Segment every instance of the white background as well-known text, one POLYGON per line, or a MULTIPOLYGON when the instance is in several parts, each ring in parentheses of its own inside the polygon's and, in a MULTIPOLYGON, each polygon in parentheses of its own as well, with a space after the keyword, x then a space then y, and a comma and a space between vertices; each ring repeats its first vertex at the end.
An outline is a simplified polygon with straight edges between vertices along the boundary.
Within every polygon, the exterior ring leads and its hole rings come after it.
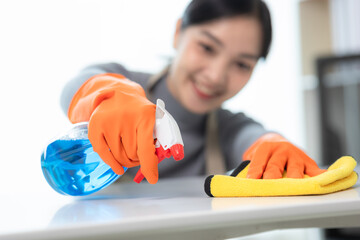
MULTIPOLYGON (((167 0, 64 0, 60 1, 38 0, 27 1, 23 0, 1 0, 0 5, 0 127, 0 192, 17 192, 52 191, 41 174, 40 155, 47 142, 70 125, 60 108, 59 98, 63 85, 82 68, 90 64, 111 61, 119 62, 131 69, 156 73, 166 63, 166 59, 173 54, 172 43, 172 36, 177 18, 181 16, 188 0, 171 1, 167 0)), ((278 131, 298 145, 305 147, 300 78, 297 8, 298 0, 267 0, 272 16, 274 31, 273 45, 268 60, 259 64, 249 85, 233 99, 224 105, 234 111, 244 111, 255 119, 263 123, 267 128, 278 131)))

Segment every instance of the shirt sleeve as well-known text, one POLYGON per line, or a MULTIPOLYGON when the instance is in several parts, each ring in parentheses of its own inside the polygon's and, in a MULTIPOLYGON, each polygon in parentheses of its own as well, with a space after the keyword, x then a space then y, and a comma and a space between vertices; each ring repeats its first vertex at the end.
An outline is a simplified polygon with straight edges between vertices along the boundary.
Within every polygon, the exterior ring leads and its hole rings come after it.
POLYGON ((218 130, 220 145, 222 151, 226 162, 226 166, 227 170, 230 170, 236 168, 242 160, 242 156, 245 151, 260 137, 265 134, 269 132, 259 123, 248 117, 243 113, 233 113, 229 111, 224 109, 220 109, 217 114, 218 116, 218 130))
POLYGON ((107 63, 103 64, 98 64, 89 66, 85 68, 76 76, 68 82, 67 82, 62 91, 60 98, 60 104, 63 111, 66 115, 71 101, 77 91, 87 80, 93 76, 98 74, 109 73, 115 73, 123 75, 129 79, 138 83, 144 88, 146 83, 150 76, 150 74, 138 72, 130 71, 120 64, 116 63, 107 63))

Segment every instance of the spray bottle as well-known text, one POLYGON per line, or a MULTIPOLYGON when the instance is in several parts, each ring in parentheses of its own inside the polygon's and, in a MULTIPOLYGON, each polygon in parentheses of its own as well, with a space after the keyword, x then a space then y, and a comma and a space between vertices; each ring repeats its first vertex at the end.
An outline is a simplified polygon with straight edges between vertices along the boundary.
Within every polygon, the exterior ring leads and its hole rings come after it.
MULTIPOLYGON (((41 164, 44 176, 51 187, 58 192, 65 195, 78 196, 88 195, 98 191, 108 186, 122 176, 115 173, 100 157, 93 149, 88 137, 88 122, 81 122, 83 123, 74 124, 71 129, 53 140, 44 150, 41 156, 41 164)), ((158 98, 156 108, 154 134, 156 153, 160 161, 171 156, 176 160, 181 160, 184 156, 183 143, 180 131, 176 122, 169 112, 165 109, 165 105, 163 101, 158 98)), ((139 184, 144 177, 140 169, 133 180, 139 184)), ((128 168, 124 168, 125 172, 128 168)))

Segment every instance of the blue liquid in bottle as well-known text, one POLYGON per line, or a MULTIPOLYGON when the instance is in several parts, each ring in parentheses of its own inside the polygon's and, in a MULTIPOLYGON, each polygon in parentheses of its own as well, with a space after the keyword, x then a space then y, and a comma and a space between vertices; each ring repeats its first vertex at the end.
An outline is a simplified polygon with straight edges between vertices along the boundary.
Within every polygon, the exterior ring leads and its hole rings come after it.
POLYGON ((51 187, 58 192, 65 195, 78 196, 88 195, 97 191, 109 185, 120 177, 120 175, 115 174, 109 166, 105 164, 98 154, 94 152, 91 144, 87 137, 87 123, 81 123, 75 125, 69 132, 49 144, 41 155, 41 164, 44 176, 51 187))

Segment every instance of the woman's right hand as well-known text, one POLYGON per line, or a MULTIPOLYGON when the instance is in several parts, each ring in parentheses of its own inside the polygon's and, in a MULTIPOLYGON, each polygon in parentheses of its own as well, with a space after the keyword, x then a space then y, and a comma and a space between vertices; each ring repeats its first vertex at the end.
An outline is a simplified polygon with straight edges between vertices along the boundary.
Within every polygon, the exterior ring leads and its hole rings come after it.
POLYGON ((141 171, 149 183, 155 184, 158 179, 158 158, 155 153, 155 148, 153 136, 153 131, 155 124, 155 114, 156 106, 147 99, 144 91, 140 85, 125 78, 121 75, 115 74, 101 74, 91 78, 86 82, 82 86, 75 95, 70 105, 69 112, 69 118, 72 122, 89 121, 89 127, 88 136, 95 152, 97 152, 104 162, 108 164, 114 172, 120 175, 124 173, 123 166, 128 168, 140 165, 141 171))

